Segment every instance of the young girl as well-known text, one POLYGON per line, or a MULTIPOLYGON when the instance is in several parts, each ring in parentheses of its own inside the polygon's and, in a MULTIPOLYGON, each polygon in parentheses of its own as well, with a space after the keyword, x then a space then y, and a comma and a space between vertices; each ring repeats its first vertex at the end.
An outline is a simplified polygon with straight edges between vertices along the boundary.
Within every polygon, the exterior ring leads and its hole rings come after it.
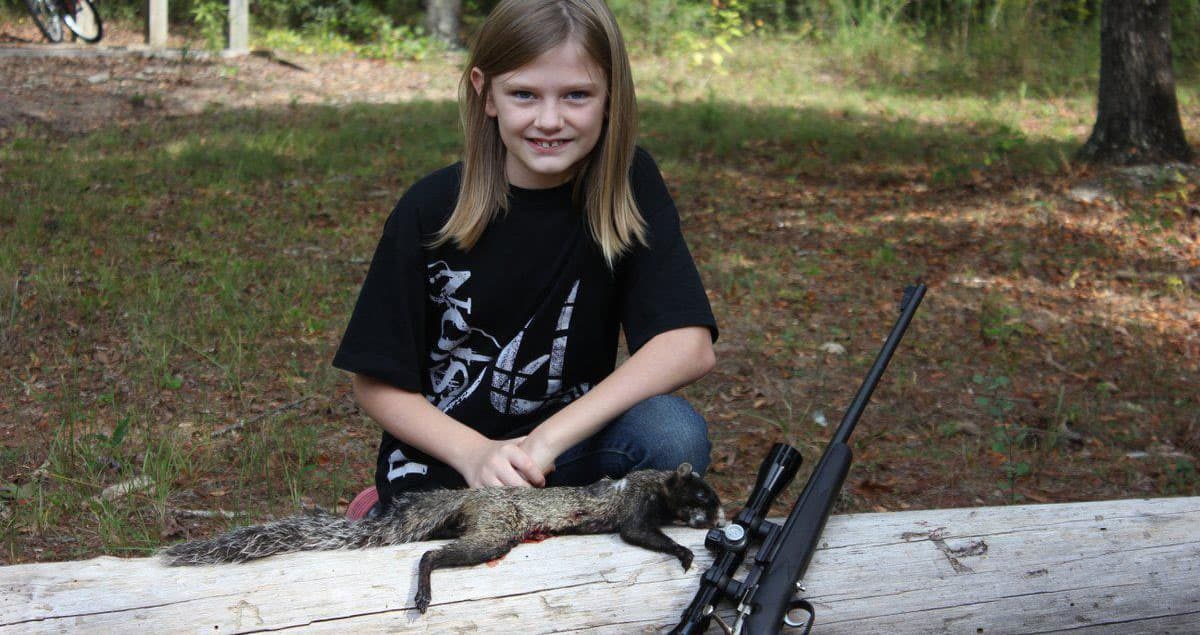
POLYGON ((636 147, 636 105, 628 58, 615 19, 601 0, 504 0, 490 13, 472 49, 460 89, 460 110, 465 132, 463 162, 436 171, 409 188, 388 219, 334 364, 354 374, 353 385, 359 404, 383 429, 374 487, 360 495, 347 513, 353 517, 380 511, 399 491, 440 487, 577 485, 639 469, 673 469, 686 460, 703 474, 710 460, 705 421, 682 399, 665 395, 700 378, 713 367, 717 328, 698 275, 680 231, 677 211, 652 157, 636 147), (614 371, 618 332, 623 329, 631 356, 614 371))

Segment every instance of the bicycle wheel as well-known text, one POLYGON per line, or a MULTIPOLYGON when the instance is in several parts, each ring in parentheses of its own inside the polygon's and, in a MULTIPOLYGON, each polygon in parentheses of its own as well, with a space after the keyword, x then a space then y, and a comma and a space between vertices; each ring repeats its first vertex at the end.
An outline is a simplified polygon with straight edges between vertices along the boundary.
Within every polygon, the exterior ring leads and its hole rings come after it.
POLYGON ((95 43, 101 39, 103 32, 101 19, 90 0, 59 0, 68 10, 64 12, 62 21, 65 26, 80 39, 90 43, 95 43), (68 9, 74 3, 76 11, 72 14, 68 9))
POLYGON ((25 5, 38 28, 49 41, 57 43, 63 40, 63 27, 58 6, 56 0, 24 0, 25 5))

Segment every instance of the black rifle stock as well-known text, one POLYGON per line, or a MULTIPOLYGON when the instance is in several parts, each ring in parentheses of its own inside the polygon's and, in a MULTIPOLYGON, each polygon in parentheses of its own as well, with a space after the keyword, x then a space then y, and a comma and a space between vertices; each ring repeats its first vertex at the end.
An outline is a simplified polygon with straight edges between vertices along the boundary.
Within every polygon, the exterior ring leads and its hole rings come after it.
MULTIPOLYGON (((797 597, 799 583, 818 545, 820 536, 849 470, 852 454, 847 442, 927 290, 923 283, 905 289, 900 315, 858 392, 821 457, 783 526, 764 520, 765 511, 756 513, 763 503, 763 475, 769 465, 779 464, 781 456, 787 456, 791 480, 799 466, 799 453, 789 446, 777 443, 760 469, 759 480, 744 511, 723 530, 711 530, 706 540, 706 547, 718 553, 715 563, 702 577, 700 590, 673 633, 703 633, 714 615, 715 605, 723 596, 733 600, 737 608, 737 618, 732 628, 720 622, 728 633, 759 635, 776 633, 785 625, 802 628, 806 634, 811 628, 816 614, 808 600, 797 597), (759 549, 742 582, 731 577, 741 563, 749 538, 761 538, 759 549), (808 615, 804 622, 794 622, 789 613, 793 611, 803 611, 808 615)), ((774 483, 766 506, 788 483, 774 483)))

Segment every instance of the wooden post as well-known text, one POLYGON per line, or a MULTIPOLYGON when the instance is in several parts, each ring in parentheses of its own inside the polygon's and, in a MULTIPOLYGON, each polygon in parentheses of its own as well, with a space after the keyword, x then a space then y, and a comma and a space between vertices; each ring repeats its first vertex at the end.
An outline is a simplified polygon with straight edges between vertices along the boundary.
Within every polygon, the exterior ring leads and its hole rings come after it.
POLYGON ((249 50, 249 17, 248 8, 249 0, 229 0, 229 24, 227 54, 246 54, 249 50))
POLYGON ((168 29, 168 0, 148 0, 146 34, 146 43, 152 48, 163 48, 167 47, 168 29))

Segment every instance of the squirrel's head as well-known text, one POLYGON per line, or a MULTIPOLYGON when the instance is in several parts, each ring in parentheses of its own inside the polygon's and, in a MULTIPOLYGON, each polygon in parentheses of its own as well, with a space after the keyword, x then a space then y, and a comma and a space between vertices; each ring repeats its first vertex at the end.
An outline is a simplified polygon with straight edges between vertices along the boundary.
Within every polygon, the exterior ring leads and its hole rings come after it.
POLYGON ((663 494, 675 519, 695 528, 719 526, 724 523, 725 518, 718 495, 703 479, 700 475, 696 474, 689 463, 683 463, 667 477, 663 484, 663 494))

